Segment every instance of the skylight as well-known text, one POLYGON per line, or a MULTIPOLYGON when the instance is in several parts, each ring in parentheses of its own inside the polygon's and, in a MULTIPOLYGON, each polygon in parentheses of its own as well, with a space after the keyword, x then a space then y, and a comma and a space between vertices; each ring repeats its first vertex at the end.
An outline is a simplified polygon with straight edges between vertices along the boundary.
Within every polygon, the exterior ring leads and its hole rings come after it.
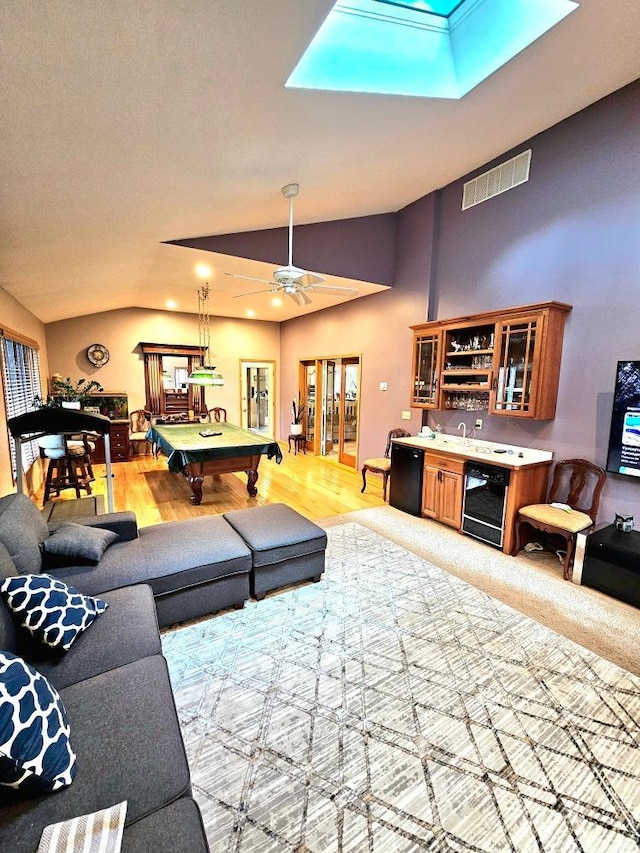
POLYGON ((433 2, 428 2, 428 0, 376 0, 377 2, 404 7, 441 16, 448 17, 457 7, 461 5, 464 0, 433 0, 433 2))
POLYGON ((418 0, 337 0, 321 27, 286 83, 288 87, 459 99, 578 7, 576 0, 418 0))

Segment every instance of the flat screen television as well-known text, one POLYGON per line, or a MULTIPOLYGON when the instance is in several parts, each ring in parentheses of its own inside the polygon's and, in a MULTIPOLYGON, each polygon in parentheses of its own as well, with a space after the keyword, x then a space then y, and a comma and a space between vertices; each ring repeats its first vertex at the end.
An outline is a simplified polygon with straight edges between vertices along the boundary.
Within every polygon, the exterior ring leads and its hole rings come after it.
POLYGON ((607 460, 607 471, 614 473, 640 478, 640 361, 619 361, 617 365, 607 460))

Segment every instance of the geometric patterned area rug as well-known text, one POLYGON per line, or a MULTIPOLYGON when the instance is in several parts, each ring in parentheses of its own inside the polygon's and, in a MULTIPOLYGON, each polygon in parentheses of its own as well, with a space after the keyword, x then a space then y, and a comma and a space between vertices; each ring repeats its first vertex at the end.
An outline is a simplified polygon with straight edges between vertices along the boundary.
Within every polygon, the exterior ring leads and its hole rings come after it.
POLYGON ((411 851, 563 851, 626 853, 640 849, 640 679, 356 523, 328 528, 327 568, 320 583, 291 588, 236 610, 162 634, 192 774, 194 795, 201 807, 211 849, 217 853, 407 853, 411 851))

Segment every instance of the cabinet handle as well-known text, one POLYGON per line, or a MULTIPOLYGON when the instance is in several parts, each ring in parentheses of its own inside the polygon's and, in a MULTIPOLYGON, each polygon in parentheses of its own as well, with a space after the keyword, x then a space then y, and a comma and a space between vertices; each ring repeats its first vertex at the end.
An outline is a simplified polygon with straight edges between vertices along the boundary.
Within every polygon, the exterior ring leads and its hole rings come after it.
POLYGON ((498 386, 498 379, 495 377, 494 376, 493 383, 493 390, 496 391, 498 386))

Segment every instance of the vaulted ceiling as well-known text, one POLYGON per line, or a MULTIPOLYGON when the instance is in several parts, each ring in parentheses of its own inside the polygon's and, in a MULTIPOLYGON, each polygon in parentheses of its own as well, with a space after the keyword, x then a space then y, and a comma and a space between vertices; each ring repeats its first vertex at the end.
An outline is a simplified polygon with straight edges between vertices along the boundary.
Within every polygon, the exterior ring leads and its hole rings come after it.
MULTIPOLYGON (((126 306, 161 308, 172 298, 180 311, 197 311, 194 265, 204 259, 211 265, 212 313, 244 317, 246 300, 234 298, 245 287, 225 272, 269 278, 274 265, 174 244, 169 241, 287 226, 289 210, 279 188, 295 180, 301 188, 295 207, 296 223, 314 223, 392 212, 468 172, 640 76, 640 4, 635 0, 581 0, 580 8, 459 101, 284 89, 285 81, 331 7, 333 0, 115 0, 109 3, 79 3, 75 0, 4 0, 0 5, 0 47, 2 55, 0 174, 0 284, 44 322, 126 306)), ((257 318, 277 320, 341 301, 322 295, 306 310, 292 303, 275 309, 265 302, 257 318)), ((280 262, 287 263, 287 241, 283 229, 280 262)), ((358 283, 363 295, 378 288, 358 283)), ((345 272, 328 278, 339 283, 345 272)))

